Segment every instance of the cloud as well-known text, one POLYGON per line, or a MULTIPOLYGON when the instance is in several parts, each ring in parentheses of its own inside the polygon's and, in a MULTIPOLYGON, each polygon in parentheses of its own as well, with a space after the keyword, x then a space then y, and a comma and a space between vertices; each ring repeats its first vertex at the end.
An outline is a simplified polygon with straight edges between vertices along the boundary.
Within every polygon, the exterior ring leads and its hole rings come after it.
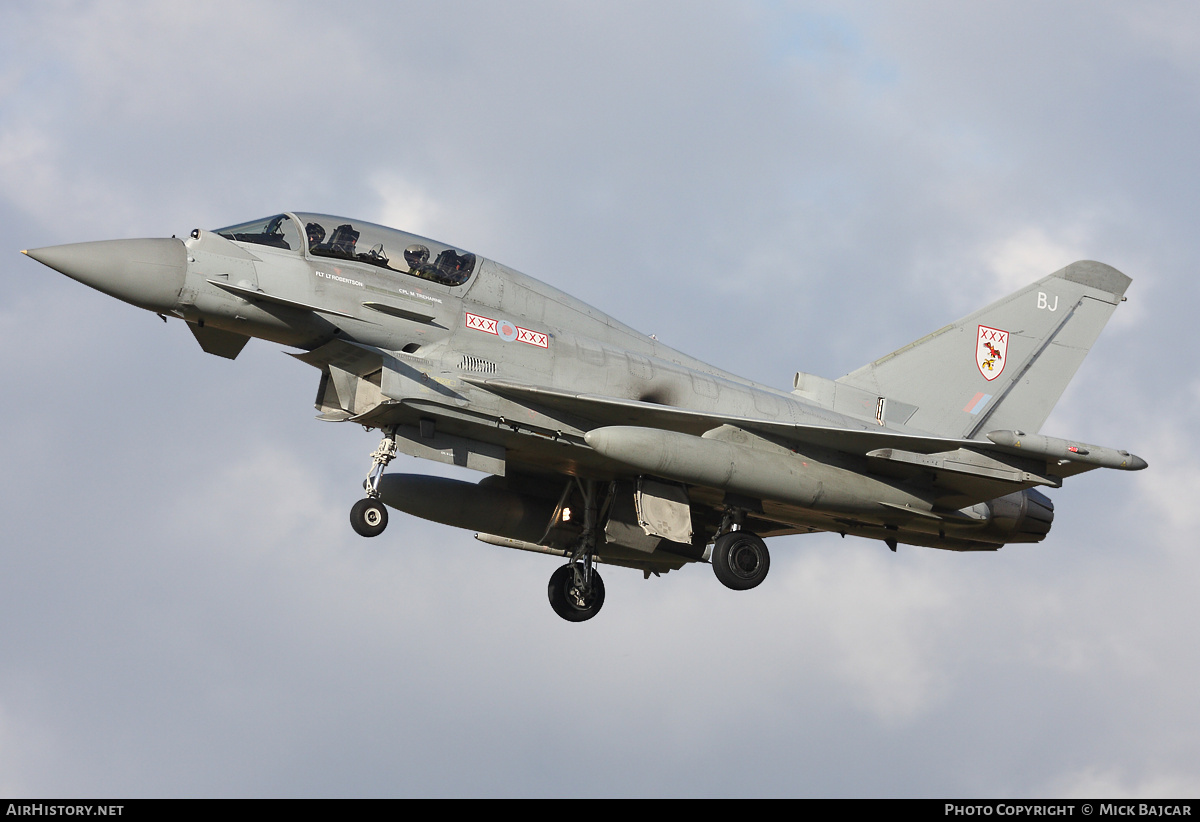
POLYGON ((1050 784, 1042 795, 1067 799, 1091 799, 1100 798, 1127 799, 1150 799, 1193 798, 1200 789, 1200 783, 1194 774, 1172 773, 1169 765, 1166 772, 1138 777, 1131 777, 1118 769, 1110 770, 1089 769, 1060 777, 1050 784))
POLYGON ((806 617, 821 624, 821 630, 812 632, 806 651, 820 653, 823 668, 847 688, 855 703, 879 718, 886 727, 909 726, 943 698, 951 688, 949 672, 937 654, 948 613, 955 612, 954 596, 941 575, 929 567, 888 568, 887 558, 876 552, 853 551, 849 561, 840 557, 842 545, 830 545, 828 540, 822 552, 792 569, 787 579, 772 584, 785 584, 806 617))
MULTIPOLYGON (((1046 543, 965 556, 820 536, 773 540, 773 577, 747 595, 725 592, 702 565, 655 579, 605 567, 609 598, 602 615, 581 627, 560 623, 543 597, 554 560, 477 544, 469 534, 397 515, 383 537, 363 541, 345 527, 378 434, 312 422, 316 372, 256 340, 234 363, 203 355, 184 328, 96 295, 10 252, 0 279, 3 333, 5 574, 0 579, 0 759, 12 793, 170 795, 874 795, 1187 794, 1194 785, 1195 606, 1188 512, 1200 485, 1190 464, 1197 393, 1188 356, 1200 250, 1192 239, 1196 68, 1188 7, 1038 6, 715 5, 705 16, 673 3, 592 7, 544 3, 327 7, 313 3, 175 6, 126 3, 5 6, 0 15, 0 206, 13 246, 183 232, 300 207, 392 224, 493 256, 717 364, 783 387, 796 367, 835 377, 1075 259, 1102 259, 1134 276, 1135 285, 1052 420, 1055 430, 1129 448, 1151 460, 1144 473, 1091 472, 1052 492, 1058 519, 1046 543), (590 767, 563 770, 586 747, 590 767)), ((440 470, 410 461, 392 470, 440 470)))
POLYGON ((1029 226, 1017 231, 1014 235, 995 244, 992 249, 982 255, 982 265, 988 273, 988 280, 992 284, 990 296, 998 299, 1077 260, 1084 259, 1085 249, 1089 247, 1090 232, 1056 227, 1052 236, 1045 228, 1029 226))

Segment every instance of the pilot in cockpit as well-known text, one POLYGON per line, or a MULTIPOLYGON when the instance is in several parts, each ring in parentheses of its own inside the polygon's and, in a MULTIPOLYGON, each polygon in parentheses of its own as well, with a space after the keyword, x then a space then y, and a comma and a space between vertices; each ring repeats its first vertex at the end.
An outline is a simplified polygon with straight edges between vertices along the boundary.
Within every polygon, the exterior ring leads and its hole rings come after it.
POLYGON ((405 248, 404 255, 405 260, 409 267, 409 274, 429 279, 433 269, 428 263, 430 254, 429 249, 421 244, 414 243, 405 248))
POLYGON ((306 225, 306 231, 310 251, 324 241, 326 234, 325 229, 319 224, 315 222, 311 222, 306 225))

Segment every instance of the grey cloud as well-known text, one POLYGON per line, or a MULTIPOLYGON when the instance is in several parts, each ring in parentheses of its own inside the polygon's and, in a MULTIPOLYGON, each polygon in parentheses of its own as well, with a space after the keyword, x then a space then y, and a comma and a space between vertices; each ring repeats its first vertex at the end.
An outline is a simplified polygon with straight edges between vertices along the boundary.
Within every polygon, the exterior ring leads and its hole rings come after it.
POLYGON ((715 5, 409 4, 207 4, 194 8, 129 3, 8 5, 0 14, 0 214, 11 241, 0 274, 4 386, 0 621, 0 790, 31 795, 1030 795, 1195 792, 1196 618, 1187 513, 1199 481, 1191 330, 1199 252, 1194 236, 1195 19, 1188 6, 1156 5, 1134 20, 1124 5, 715 5), (215 227, 296 206, 366 218, 424 208, 425 230, 549 281, 679 348, 778 387, 798 368, 834 377, 946 323, 998 292, 996 279, 1075 251, 1122 267, 1135 284, 1046 430, 1131 448, 1152 463, 1143 475, 1081 476, 1054 494, 1059 516, 1048 542, 980 557, 902 550, 828 536, 781 539, 771 583, 748 595, 728 594, 700 567, 653 579, 611 568, 606 612, 586 626, 560 625, 544 601, 548 560, 479 544, 466 533, 400 517, 380 540, 361 541, 344 525, 376 437, 311 420, 315 376, 268 344, 253 343, 234 364, 203 355, 183 328, 111 301, 16 255, 17 247, 215 227))

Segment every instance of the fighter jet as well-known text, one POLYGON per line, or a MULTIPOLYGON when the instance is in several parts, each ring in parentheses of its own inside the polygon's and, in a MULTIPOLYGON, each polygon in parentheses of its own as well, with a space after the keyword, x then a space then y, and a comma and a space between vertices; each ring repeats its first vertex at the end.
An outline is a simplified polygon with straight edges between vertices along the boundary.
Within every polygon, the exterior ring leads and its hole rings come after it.
POLYGON ((27 256, 113 297, 186 324, 204 352, 233 360, 252 337, 282 344, 320 373, 315 404, 320 420, 354 423, 383 432, 350 523, 365 538, 385 530, 389 508, 475 532, 480 541, 567 559, 551 576, 547 595, 556 614, 571 622, 591 619, 606 596, 597 562, 657 575, 694 563, 710 563, 719 582, 736 591, 762 584, 771 563, 764 537, 827 531, 882 541, 893 551, 901 544, 961 551, 995 551, 1007 543, 1037 543, 1049 533, 1055 508, 1041 488, 1058 488, 1065 478, 1099 467, 1140 471, 1147 463, 1129 452, 1040 434, 1039 430, 1132 281, 1099 262, 1079 261, 838 379, 796 372, 791 392, 765 387, 687 356, 544 283, 458 247, 367 222, 322 214, 293 212, 176 239, 110 240, 28 250, 27 256), (479 482, 384 471, 399 452, 486 473, 479 482))

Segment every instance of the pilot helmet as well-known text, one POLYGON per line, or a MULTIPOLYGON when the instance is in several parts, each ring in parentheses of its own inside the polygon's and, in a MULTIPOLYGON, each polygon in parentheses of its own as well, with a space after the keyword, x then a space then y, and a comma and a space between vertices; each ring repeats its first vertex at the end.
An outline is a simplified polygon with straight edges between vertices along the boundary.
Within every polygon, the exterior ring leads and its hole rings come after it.
POLYGON ((415 268, 428 262, 429 258, 429 252, 428 248, 420 244, 412 244, 407 247, 404 252, 404 257, 410 268, 415 268))
POLYGON ((324 239, 326 235, 325 229, 318 223, 313 222, 306 225, 306 231, 310 247, 321 243, 324 239))

